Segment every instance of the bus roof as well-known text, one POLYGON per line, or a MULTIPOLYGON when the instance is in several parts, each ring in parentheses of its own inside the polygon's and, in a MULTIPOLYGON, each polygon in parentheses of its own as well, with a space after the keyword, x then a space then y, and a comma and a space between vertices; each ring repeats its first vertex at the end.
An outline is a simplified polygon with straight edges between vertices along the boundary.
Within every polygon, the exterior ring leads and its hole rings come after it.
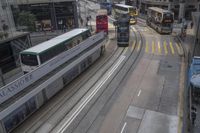
POLYGON ((126 5, 122 4, 115 4, 115 6, 118 6, 126 8, 133 8, 133 6, 126 5))
POLYGON ((54 38, 39 44, 23 51, 20 53, 35 53, 37 54, 42 52, 61 43, 67 40, 72 38, 73 37, 78 35, 79 34, 84 32, 88 30, 87 28, 76 28, 78 29, 74 29, 68 32, 54 38))
POLYGON ((105 9, 101 9, 97 11, 97 15, 107 15, 107 10, 105 9))
POLYGON ((156 7, 149 7, 149 9, 160 13, 173 13, 171 11, 160 8, 156 7))

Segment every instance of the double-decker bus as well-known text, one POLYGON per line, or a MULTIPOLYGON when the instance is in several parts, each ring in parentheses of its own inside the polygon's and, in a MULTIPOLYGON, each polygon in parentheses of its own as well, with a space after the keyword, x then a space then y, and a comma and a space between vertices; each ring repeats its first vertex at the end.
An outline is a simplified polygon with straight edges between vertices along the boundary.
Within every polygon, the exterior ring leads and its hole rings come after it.
POLYGON ((129 17, 125 15, 124 15, 118 19, 117 22, 117 45, 120 47, 128 47, 129 43, 129 17))
POLYGON ((30 48, 25 50, 20 53, 20 58, 22 71, 25 73, 29 72, 35 69, 39 66, 44 63, 63 52, 72 48, 77 45, 84 40, 91 36, 89 29, 83 28, 78 28, 73 30, 59 36, 42 43, 30 48))
POLYGON ((104 0, 100 2, 100 9, 106 9, 107 10, 107 14, 110 15, 111 15, 112 11, 112 2, 109 0, 104 0))
POLYGON ((157 32, 162 33, 166 33, 171 34, 173 29, 174 16, 173 12, 156 7, 149 7, 147 13, 147 19, 146 21, 147 25, 151 27, 157 31, 157 32))
POLYGON ((122 4, 114 4, 113 7, 113 15, 116 20, 118 18, 122 15, 124 15, 128 14, 130 18, 129 21, 130 19, 130 24, 133 25, 131 24, 136 24, 137 22, 138 11, 136 7, 122 4))
POLYGON ((108 21, 107 10, 103 9, 99 9, 101 10, 98 10, 96 18, 96 33, 103 31, 108 34, 108 21))

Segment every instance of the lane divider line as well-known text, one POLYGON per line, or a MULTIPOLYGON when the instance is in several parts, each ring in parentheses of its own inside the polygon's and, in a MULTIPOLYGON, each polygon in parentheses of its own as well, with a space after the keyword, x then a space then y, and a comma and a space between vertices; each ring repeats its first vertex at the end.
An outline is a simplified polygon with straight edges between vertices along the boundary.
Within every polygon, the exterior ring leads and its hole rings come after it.
POLYGON ((123 133, 125 128, 127 124, 127 122, 125 122, 120 133, 123 133))
POLYGON ((166 45, 166 41, 164 41, 164 46, 165 54, 168 54, 167 46, 166 45))
POLYGON ((176 42, 176 47, 179 54, 181 54, 180 47, 176 42))
POLYGON ((134 40, 133 42, 131 51, 133 51, 135 47, 136 41, 134 40))
POLYGON ((139 90, 138 94, 138 98, 140 96, 141 92, 141 90, 139 90))
POLYGON ((80 105, 74 112, 75 113, 71 114, 64 124, 61 126, 58 132, 63 132, 61 133, 65 132, 65 131, 74 120, 83 109, 91 100, 100 89, 111 76, 114 72, 119 66, 123 60, 124 60, 126 56, 121 56, 117 63, 114 66, 108 73, 108 75, 103 78, 106 78, 102 80, 90 94, 80 105))
POLYGON ((155 43, 153 39, 152 44, 152 54, 156 53, 155 52, 155 43))
POLYGON ((174 50, 171 40, 170 42, 170 46, 172 54, 174 54, 174 50))
POLYGON ((148 41, 146 41, 146 47, 145 52, 148 53, 148 48, 149 50, 148 46, 149 48, 148 43, 148 41))
POLYGON ((160 55, 162 51, 161 49, 160 42, 160 41, 158 41, 158 51, 160 55))

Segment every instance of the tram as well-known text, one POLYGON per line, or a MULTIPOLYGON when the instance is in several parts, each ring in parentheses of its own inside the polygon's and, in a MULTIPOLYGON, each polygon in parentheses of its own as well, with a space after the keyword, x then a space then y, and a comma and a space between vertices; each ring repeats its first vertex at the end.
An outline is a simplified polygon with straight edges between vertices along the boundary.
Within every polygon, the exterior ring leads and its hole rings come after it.
POLYGON ((120 47, 128 47, 129 45, 129 31, 130 33, 129 24, 129 16, 127 15, 122 15, 117 21, 117 45, 120 47))
POLYGON ((20 53, 20 59, 22 71, 25 73, 27 73, 35 69, 42 64, 56 56, 63 52, 68 50, 74 47, 79 44, 86 39, 91 36, 89 29, 83 28, 78 28, 73 30, 59 36, 42 43, 39 44, 35 46, 25 50, 20 53))
MULTIPOLYGON (((0 101, 1 105, 0 112, 0 133, 7 133, 11 132, 20 124, 36 111, 65 86, 91 65, 103 54, 104 48, 105 38, 105 34, 102 32, 99 33, 90 37, 86 34, 88 30, 84 29, 76 29, 76 32, 79 31, 79 34, 74 37, 79 37, 80 32, 85 34, 81 34, 87 38, 79 44, 73 47, 71 47, 67 50, 49 60, 45 61, 34 70, 24 75, 1 89, 2 90, 4 89, 4 95, 8 99, 2 98, 3 94, 1 91, 0 99, 4 99, 0 101), (40 78, 45 74, 45 81, 40 81, 40 78), (60 66, 56 71, 53 71, 55 67, 60 66), (16 94, 17 89, 22 90, 16 94), (28 88, 23 84, 29 84, 28 88), (12 93, 15 93, 15 95, 11 97, 12 93), (7 92, 5 88, 10 89, 7 92)), ((64 36, 67 43, 65 44, 72 44, 69 46, 73 46, 73 44, 67 42, 71 42, 73 41, 65 38, 69 38, 73 35, 69 33, 67 37, 65 33, 65 35, 59 37, 51 42, 57 42, 63 40, 63 36, 64 36)), ((48 44, 52 46, 48 46, 47 51, 55 52, 50 48, 55 48, 54 50, 60 50, 56 48, 58 46, 62 46, 62 42, 60 45, 55 45, 56 43, 51 43, 53 44, 48 43, 48 44), (51 47, 54 45, 55 47, 51 47)), ((37 58, 33 58, 35 62, 41 61, 40 54, 37 54, 37 58)), ((41 47, 45 45, 39 45, 42 51, 46 48, 41 47)), ((35 47, 35 49, 29 49, 33 52, 39 47, 35 47)), ((38 48, 38 53, 40 53, 38 48)), ((25 54, 25 50, 23 53, 25 54)))

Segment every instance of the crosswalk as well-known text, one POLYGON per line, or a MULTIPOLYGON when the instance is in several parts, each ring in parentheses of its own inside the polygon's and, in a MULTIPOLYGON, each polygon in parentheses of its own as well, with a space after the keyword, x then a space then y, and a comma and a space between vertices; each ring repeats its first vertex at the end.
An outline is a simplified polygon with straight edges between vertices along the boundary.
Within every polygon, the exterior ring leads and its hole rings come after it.
MULTIPOLYGON (((182 49, 179 45, 178 43, 172 41, 162 40, 164 41, 150 40, 146 40, 144 50, 146 54, 164 55, 181 55, 182 53, 182 49)), ((136 51, 137 50, 138 52, 140 48, 141 46, 141 45, 137 45, 136 51)))

